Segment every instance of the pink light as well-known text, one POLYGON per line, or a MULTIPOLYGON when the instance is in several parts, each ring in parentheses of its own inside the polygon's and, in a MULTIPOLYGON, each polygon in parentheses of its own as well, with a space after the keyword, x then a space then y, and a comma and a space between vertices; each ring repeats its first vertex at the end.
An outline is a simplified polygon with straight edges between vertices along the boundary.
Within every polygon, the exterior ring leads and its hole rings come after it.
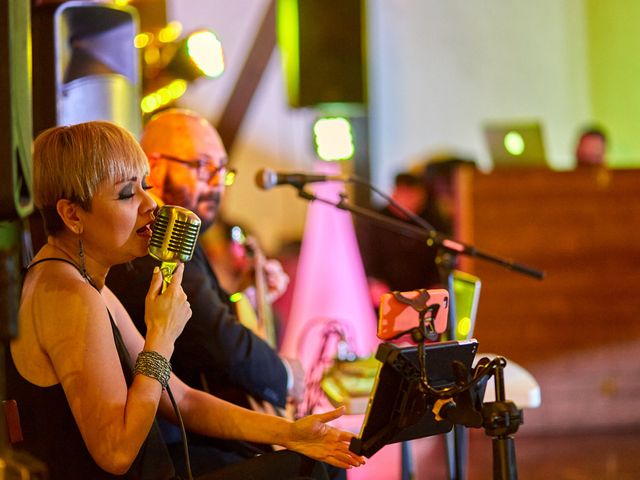
MULTIPOLYGON (((317 363, 324 335, 332 323, 336 322, 346 335, 350 350, 360 356, 367 356, 374 353, 380 341, 376 338, 377 320, 370 298, 366 279, 350 213, 318 201, 314 201, 309 204, 290 310, 282 344, 281 353, 285 356, 299 359, 307 372, 317 363)), ((390 445, 379 451, 365 466, 348 471, 349 480, 384 480, 398 477, 400 470, 400 445, 390 445)), ((318 197, 337 203, 345 186, 340 182, 313 183, 313 193, 318 197)), ((359 433, 365 415, 346 415, 333 422, 337 427, 359 433)), ((340 173, 340 165, 323 162, 317 165, 315 171, 332 176, 340 173)), ((326 411, 332 408, 327 399, 322 399, 316 411, 326 411)), ((335 358, 335 342, 329 346, 328 354, 335 358)))
MULTIPOLYGON (((366 280, 350 214, 320 201, 314 201, 309 204, 294 289, 291 308, 281 350, 284 355, 300 359, 306 369, 316 361, 323 332, 329 322, 336 321, 347 336, 351 350, 360 356, 367 356, 374 352, 379 342, 376 337, 376 317, 370 301, 366 280)), ((337 202, 344 186, 341 182, 313 183, 313 193, 321 198, 337 202)), ((322 162, 317 165, 316 171, 323 174, 334 175, 339 174, 340 165, 322 162)))

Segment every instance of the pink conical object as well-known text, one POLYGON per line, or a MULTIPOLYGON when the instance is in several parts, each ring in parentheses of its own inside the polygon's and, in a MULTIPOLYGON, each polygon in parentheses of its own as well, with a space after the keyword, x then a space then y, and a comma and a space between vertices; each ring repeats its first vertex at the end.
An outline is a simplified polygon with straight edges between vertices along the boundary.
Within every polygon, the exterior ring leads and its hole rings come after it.
MULTIPOLYGON (((332 320, 345 332, 350 349, 359 356, 366 356, 374 353, 379 342, 376 336, 376 317, 369 297, 366 279, 357 243, 350 213, 319 201, 314 201, 309 204, 293 294, 291 308, 281 348, 283 355, 299 359, 307 370, 315 364, 323 336, 332 320)), ((345 185, 340 182, 323 182, 307 186, 318 197, 336 203, 345 185)), ((339 164, 322 162, 317 165, 316 172, 332 175, 340 175, 339 164)))
MULTIPOLYGON (((367 283, 350 213, 319 201, 309 203, 290 310, 281 349, 282 355, 299 359, 308 374, 314 368, 325 369, 319 357, 324 336, 335 324, 345 333, 349 349, 359 356, 368 356, 375 352, 380 341, 376 338, 377 321, 368 291, 367 283)), ((398 444, 385 447, 369 460, 366 465, 348 472, 349 480, 382 480, 397 478, 400 471, 400 449, 398 444)), ((325 182, 308 186, 317 197, 336 203, 345 187, 341 182, 325 182)), ((365 415, 345 415, 333 423, 338 427, 358 434, 365 415)), ((317 165, 316 172, 331 175, 340 175, 339 164, 322 162, 317 165)), ((335 357, 337 337, 333 335, 326 348, 325 356, 335 357)), ((317 406, 316 411, 325 411, 333 408, 324 397, 317 406)))

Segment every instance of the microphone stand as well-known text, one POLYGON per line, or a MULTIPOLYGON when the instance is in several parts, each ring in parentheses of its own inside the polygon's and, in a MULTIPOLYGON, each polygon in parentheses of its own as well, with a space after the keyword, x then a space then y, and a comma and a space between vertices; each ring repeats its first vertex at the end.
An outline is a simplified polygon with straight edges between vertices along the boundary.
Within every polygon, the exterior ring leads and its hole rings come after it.
POLYGON ((485 252, 474 247, 449 238, 432 228, 430 229, 409 224, 401 220, 392 218, 367 208, 357 206, 349 203, 344 192, 337 203, 320 197, 304 189, 304 186, 296 186, 299 197, 309 201, 318 201, 349 212, 366 219, 402 235, 425 242, 427 246, 438 248, 451 255, 465 255, 491 262, 509 270, 540 279, 544 278, 545 272, 523 264, 485 252))
MULTIPOLYGON (((441 282, 449 287, 450 305, 455 301, 453 288, 449 281, 456 262, 457 255, 465 255, 493 263, 506 269, 541 280, 545 277, 545 272, 523 264, 482 251, 473 246, 462 243, 452 239, 439 232, 424 219, 405 209, 391 198, 369 183, 355 176, 351 176, 344 181, 362 184, 384 198, 417 225, 413 225, 401 220, 392 218, 376 211, 349 203, 347 195, 342 191, 338 202, 319 197, 305 189, 305 184, 291 185, 297 189, 299 197, 309 201, 318 201, 335 207, 367 220, 382 227, 407 237, 422 241, 429 247, 437 248, 436 261, 441 282)), ((466 476, 466 458, 468 439, 464 425, 454 424, 454 429, 445 436, 449 476, 451 480, 464 480, 466 476)), ((515 462, 515 447, 511 438, 509 448, 501 448, 497 454, 494 450, 494 460, 508 466, 507 470, 512 476, 503 478, 511 480, 517 478, 515 462), (497 458, 501 454, 508 455, 508 458, 497 458)), ((449 341, 455 339, 456 322, 450 310, 447 332, 449 341)), ((502 382, 502 374, 497 375, 502 382)))

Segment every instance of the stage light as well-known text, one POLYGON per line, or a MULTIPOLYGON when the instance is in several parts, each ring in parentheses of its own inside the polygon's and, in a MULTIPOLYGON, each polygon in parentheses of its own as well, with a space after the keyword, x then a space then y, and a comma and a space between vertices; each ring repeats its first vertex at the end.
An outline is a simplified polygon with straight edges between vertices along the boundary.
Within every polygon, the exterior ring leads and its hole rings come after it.
POLYGON ((170 22, 160 30, 153 32, 142 33, 136 36, 134 44, 142 50, 144 86, 144 96, 141 101, 140 106, 143 113, 149 114, 161 108, 166 107, 184 94, 190 82, 202 77, 214 78, 220 76, 224 70, 224 59, 222 45, 214 32, 207 30, 198 30, 178 40, 182 32, 182 25, 178 22, 170 22))
POLYGON ((353 157, 355 150, 351 124, 346 118, 343 117, 319 118, 314 125, 313 129, 316 151, 319 158, 326 161, 347 160, 353 157))
POLYGON ((197 32, 188 37, 187 42, 187 50, 190 57, 198 68, 208 77, 219 77, 224 71, 224 58, 221 43, 213 32, 206 31, 197 32))
POLYGON ((175 21, 171 21, 164 27, 158 32, 158 40, 163 43, 170 43, 174 42, 178 39, 182 32, 182 23, 175 21))
POLYGON ((148 33, 138 33, 134 38, 134 46, 139 49, 144 48, 149 44, 153 36, 148 33))
MULTIPOLYGON (((63 3, 55 11, 53 17, 54 65, 56 85, 56 123, 61 126, 94 120, 110 120, 138 135, 141 129, 140 111, 137 107, 141 78, 138 52, 133 48, 138 33, 137 14, 135 8, 102 2, 76 1, 63 3)), ((137 41, 143 41, 141 36, 137 41)))
POLYGON ((211 78, 219 77, 224 71, 224 59, 222 45, 214 32, 207 30, 201 30, 192 33, 178 43, 176 50, 166 69, 189 81, 204 76, 211 78))
POLYGON ((141 102, 141 110, 145 113, 150 113, 169 104, 182 96, 187 91, 187 82, 182 79, 176 79, 169 84, 155 91, 144 96, 141 102))

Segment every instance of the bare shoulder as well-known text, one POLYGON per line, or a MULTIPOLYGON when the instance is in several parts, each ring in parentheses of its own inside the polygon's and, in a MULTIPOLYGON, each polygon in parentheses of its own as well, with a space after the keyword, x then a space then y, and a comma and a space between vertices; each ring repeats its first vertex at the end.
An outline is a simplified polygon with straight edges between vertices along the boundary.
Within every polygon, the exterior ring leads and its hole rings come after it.
MULTIPOLYGON (((45 346, 49 339, 55 342, 62 335, 78 335, 73 332, 79 328, 83 330, 90 324, 99 324, 98 319, 107 317, 105 304, 99 292, 75 271, 72 266, 62 265, 48 265, 47 270, 36 274, 33 279, 34 284, 30 302, 32 308, 31 312, 35 325, 42 334, 41 341, 45 346)), ((30 286, 29 277, 24 286, 27 293, 30 286)), ((23 295, 23 306, 27 307, 26 299, 23 295)))
POLYGON ((73 266, 60 262, 47 262, 30 271, 25 280, 23 288, 19 316, 20 337, 10 345, 12 354, 17 368, 24 377, 36 384, 53 384, 61 380, 61 375, 77 362, 84 361, 83 357, 90 347, 92 351, 109 348, 110 328, 106 306, 99 292, 86 282, 73 266))

